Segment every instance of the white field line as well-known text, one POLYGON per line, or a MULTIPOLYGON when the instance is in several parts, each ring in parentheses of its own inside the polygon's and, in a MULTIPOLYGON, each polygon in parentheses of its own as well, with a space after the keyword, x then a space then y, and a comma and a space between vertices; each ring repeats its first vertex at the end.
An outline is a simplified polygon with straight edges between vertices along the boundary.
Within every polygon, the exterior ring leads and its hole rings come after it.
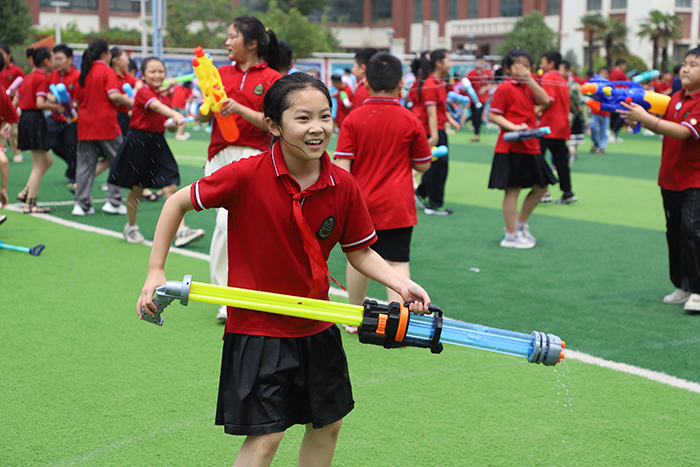
MULTIPOLYGON (((700 384, 682 379, 666 374, 622 363, 610 361, 573 350, 565 350, 566 359, 580 361, 585 363, 626 373, 685 390, 700 394, 700 384)), ((80 230, 117 238, 123 238, 121 233, 102 228, 86 225, 76 222, 59 218, 46 214, 31 214, 31 216, 39 218, 62 225, 80 230)), ((183 248, 171 247, 169 252, 209 262, 209 255, 190 251, 183 248)), ((329 291, 331 295, 348 298, 347 292, 337 287, 331 287, 329 291)), ((11 211, 22 212, 22 205, 12 204, 5 208, 11 211)), ((143 243, 150 248, 153 244, 150 240, 143 243)))

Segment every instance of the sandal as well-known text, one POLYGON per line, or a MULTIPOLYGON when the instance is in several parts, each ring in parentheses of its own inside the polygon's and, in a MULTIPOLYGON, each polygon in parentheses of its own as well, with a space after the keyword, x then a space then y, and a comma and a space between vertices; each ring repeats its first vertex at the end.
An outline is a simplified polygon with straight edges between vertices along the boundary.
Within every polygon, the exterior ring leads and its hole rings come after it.
POLYGON ((33 199, 28 199, 23 211, 24 214, 41 213, 50 213, 50 208, 46 207, 41 207, 36 204, 36 198, 31 198, 33 199))
POLYGON ((142 195, 141 197, 141 201, 151 202, 155 202, 159 200, 163 197, 162 193, 151 192, 147 195, 142 195))
POLYGON ((28 188, 26 185, 21 191, 21 192, 18 193, 17 198, 18 201, 25 203, 27 202, 28 188))
POLYGON ((474 136, 471 140, 470 138, 470 142, 480 142, 480 137, 478 135, 474 136))

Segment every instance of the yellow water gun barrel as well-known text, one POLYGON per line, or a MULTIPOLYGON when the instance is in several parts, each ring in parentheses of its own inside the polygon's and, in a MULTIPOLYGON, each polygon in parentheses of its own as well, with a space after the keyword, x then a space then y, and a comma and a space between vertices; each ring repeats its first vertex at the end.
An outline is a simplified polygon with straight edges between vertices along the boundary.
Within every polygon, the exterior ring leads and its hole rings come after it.
POLYGON ((651 113, 665 115, 669 103, 671 99, 671 97, 667 95, 647 91, 644 97, 644 99, 651 107, 647 110, 651 113))
POLYGON ((198 79, 200 88, 204 98, 200 108, 201 115, 208 115, 210 111, 213 111, 218 125, 225 140, 230 143, 235 142, 239 136, 239 130, 234 115, 230 114, 223 118, 219 113, 222 106, 222 101, 228 98, 219 73, 217 68, 213 64, 213 59, 199 46, 194 49, 196 57, 192 60, 194 72, 198 79))

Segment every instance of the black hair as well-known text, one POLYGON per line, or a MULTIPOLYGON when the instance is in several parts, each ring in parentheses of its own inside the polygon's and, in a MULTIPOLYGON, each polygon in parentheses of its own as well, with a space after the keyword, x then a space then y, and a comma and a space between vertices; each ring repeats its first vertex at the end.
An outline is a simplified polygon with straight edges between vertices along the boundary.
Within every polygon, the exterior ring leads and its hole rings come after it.
POLYGON ((690 55, 698 57, 700 57, 700 47, 695 47, 697 48, 692 49, 687 52, 686 53, 684 57, 688 57, 690 55))
POLYGON ((533 60, 532 56, 528 50, 521 48, 514 48, 509 51, 503 59, 502 66, 505 68, 509 68, 515 63, 516 59, 522 57, 526 58, 529 62, 531 67, 533 60))
POLYGON ((616 66, 617 66, 621 64, 627 64, 627 61, 625 60, 626 59, 620 58, 616 60, 615 65, 616 66))
POLYGON ((482 54, 476 54, 475 59, 484 59, 484 55, 482 54))
POLYGON ((110 62, 109 60, 110 66, 114 67, 113 66, 113 61, 121 56, 122 52, 123 52, 121 48, 114 46, 116 47, 113 47, 109 50, 110 54, 110 62))
POLYGON ((566 60, 562 60, 561 63, 561 65, 563 65, 566 71, 567 70, 571 70, 571 64, 570 62, 566 60))
POLYGON ((142 77, 144 76, 147 65, 149 62, 154 60, 158 61, 165 66, 163 62, 160 58, 153 56, 143 59, 141 63, 140 70, 142 77))
POLYGON ((4 69, 5 63, 4 57, 1 53, 0 55, 0 70, 4 69))
POLYGON ((548 62, 553 62, 555 67, 553 68, 558 69, 562 61, 562 57, 560 52, 556 51, 549 51, 544 53, 541 57, 545 57, 548 62))
POLYGON ((420 53, 417 53, 414 59, 410 64, 411 72, 418 78, 423 63, 427 64, 429 60, 429 51, 425 51, 420 53))
POLYGON ((419 100, 421 99, 422 89, 424 82, 428 77, 430 73, 434 71, 438 61, 443 60, 450 52, 446 49, 437 49, 429 53, 429 59, 426 64, 422 58, 421 67, 420 79, 418 89, 418 94, 419 100))
POLYGON ((371 47, 367 47, 359 50, 355 55, 354 59, 358 65, 367 65, 372 57, 373 56, 378 53, 378 49, 371 47))
POLYGON ((396 88, 400 83, 402 76, 402 65, 399 59, 388 53, 378 53, 371 58, 367 66, 367 80, 371 89, 378 92, 385 91, 390 91, 396 88))
POLYGON ((0 44, 0 49, 4 51, 6 54, 10 56, 10 63, 14 63, 11 51, 8 45, 4 44, 0 44))
POLYGON ((342 79, 341 75, 336 74, 332 74, 334 75, 331 75, 331 81, 342 81, 342 79))
POLYGON ((128 69, 129 71, 134 70, 134 71, 138 71, 138 67, 136 63, 133 59, 129 58, 128 69))
POLYGON ((66 55, 66 57, 73 57, 73 49, 67 45, 65 44, 57 44, 53 49, 54 54, 60 52, 66 55))
POLYGON ((505 71, 503 67, 499 67, 494 73, 494 82, 498 83, 503 82, 505 74, 505 71))
POLYGON ((43 64, 45 60, 49 59, 52 55, 52 51, 47 47, 39 47, 35 49, 29 48, 27 50, 27 56, 30 57, 31 55, 35 67, 39 68, 43 64))
POLYGON ((675 65, 673 69, 673 73, 674 75, 678 75, 679 72, 682 67, 682 65, 675 65))
POLYGON ((279 66, 278 70, 281 74, 284 69, 285 74, 292 66, 293 56, 293 51, 289 43, 285 41, 279 41, 278 45, 279 47, 279 66))
POLYGON ((265 28, 260 20, 250 15, 243 15, 234 19, 232 26, 238 30, 243 36, 245 45, 249 44, 253 40, 257 40, 257 56, 264 58, 270 68, 278 70, 280 66, 280 51, 278 41, 276 35, 272 30, 265 28))
POLYGON ((108 44, 104 39, 96 38, 90 41, 87 48, 83 54, 81 66, 81 72, 78 80, 81 86, 85 86, 85 80, 92 66, 92 64, 95 60, 99 60, 102 54, 109 52, 108 44))
POLYGON ((29 59, 33 60, 34 51, 35 49, 31 47, 25 49, 25 55, 27 59, 29 59))
POLYGON ((586 76, 589 77, 593 77, 594 73, 593 69, 588 69, 586 72, 586 76))
POLYGON ((598 69, 597 74, 600 74, 601 71, 605 71, 610 72, 610 71, 609 67, 605 66, 603 66, 598 69))
MULTIPOLYGON (((283 113, 292 105, 295 95, 309 88, 318 90, 323 93, 327 100, 330 108, 332 107, 332 103, 330 94, 326 86, 319 80, 312 76, 305 73, 294 73, 282 77, 273 83, 266 93, 263 102, 263 112, 265 117, 270 119, 274 124, 281 125, 282 117, 283 113)), ((276 136, 272 141, 271 146, 279 139, 276 136)))

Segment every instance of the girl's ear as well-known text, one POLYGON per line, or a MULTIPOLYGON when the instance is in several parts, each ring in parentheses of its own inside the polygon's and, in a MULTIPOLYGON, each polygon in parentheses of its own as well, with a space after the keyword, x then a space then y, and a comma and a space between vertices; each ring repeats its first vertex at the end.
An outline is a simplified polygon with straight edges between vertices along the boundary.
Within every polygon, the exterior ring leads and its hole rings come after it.
POLYGON ((265 122, 267 126, 269 131, 272 135, 276 137, 280 137, 281 135, 280 129, 279 125, 275 122, 274 123, 270 117, 266 117, 265 122))

